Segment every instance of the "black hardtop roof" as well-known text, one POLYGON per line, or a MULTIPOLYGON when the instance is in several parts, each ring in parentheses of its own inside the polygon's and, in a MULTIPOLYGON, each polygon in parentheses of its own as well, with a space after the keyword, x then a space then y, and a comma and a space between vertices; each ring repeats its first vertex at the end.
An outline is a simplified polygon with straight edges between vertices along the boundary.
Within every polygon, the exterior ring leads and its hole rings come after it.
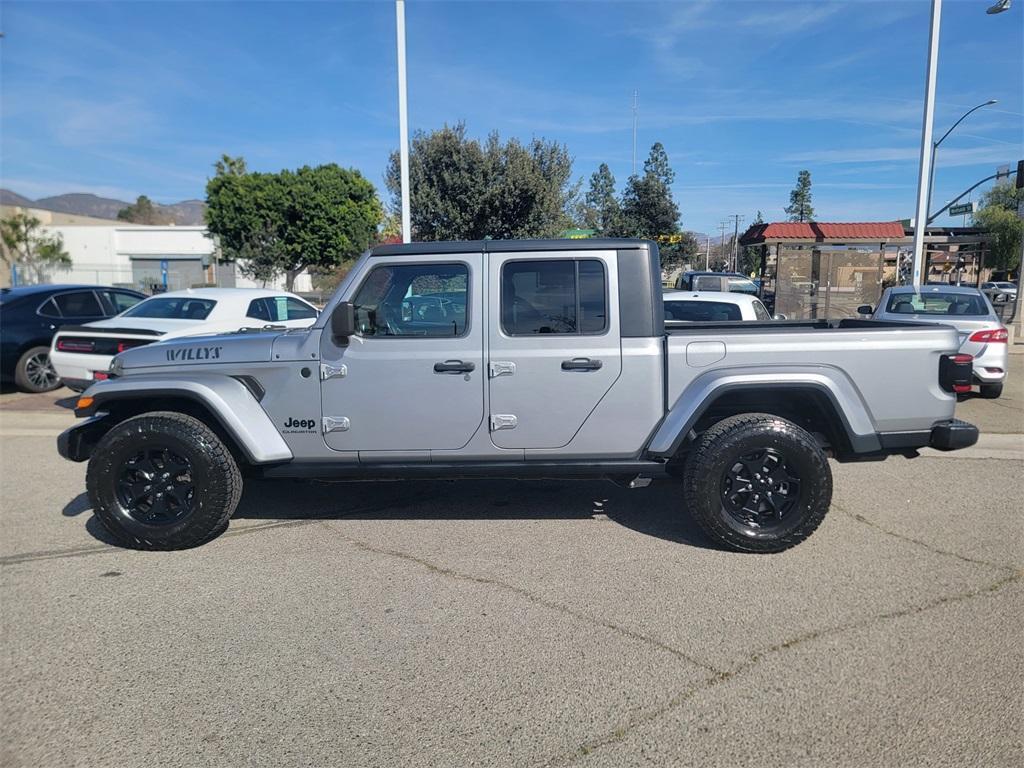
POLYGON ((567 251, 590 250, 648 250, 655 245, 652 241, 626 238, 582 238, 578 239, 497 240, 420 242, 404 244, 390 244, 377 246, 371 250, 371 256, 375 257, 379 256, 458 253, 567 251))

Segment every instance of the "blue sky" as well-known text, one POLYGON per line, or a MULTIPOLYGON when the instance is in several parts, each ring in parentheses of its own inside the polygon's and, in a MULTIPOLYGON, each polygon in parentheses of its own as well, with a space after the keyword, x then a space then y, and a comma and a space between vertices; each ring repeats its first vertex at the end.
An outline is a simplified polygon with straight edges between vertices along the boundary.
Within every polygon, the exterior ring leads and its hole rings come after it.
MULTIPOLYGON (((631 93, 639 90, 639 156, 656 140, 664 143, 677 174, 674 191, 686 229, 716 233, 719 221, 734 213, 779 221, 798 170, 810 169, 818 220, 889 220, 913 215, 929 9, 927 1, 773 2, 438 2, 407 0, 410 123, 413 131, 464 120, 471 135, 539 136, 564 142, 575 159, 574 174, 587 180, 600 162, 608 162, 621 186, 631 171, 631 93)), ((0 45, 2 185, 30 197, 82 190, 131 200, 140 193, 162 202, 200 197, 219 154, 243 155, 255 171, 331 162, 358 168, 382 190, 385 159, 398 142, 393 2, 5 2, 0 45)), ((967 108, 993 97, 1000 103, 974 114, 940 147, 935 200, 946 200, 1001 165, 1024 157, 1024 0, 999 17, 984 14, 989 0, 945 0, 935 125, 939 134, 967 108)))

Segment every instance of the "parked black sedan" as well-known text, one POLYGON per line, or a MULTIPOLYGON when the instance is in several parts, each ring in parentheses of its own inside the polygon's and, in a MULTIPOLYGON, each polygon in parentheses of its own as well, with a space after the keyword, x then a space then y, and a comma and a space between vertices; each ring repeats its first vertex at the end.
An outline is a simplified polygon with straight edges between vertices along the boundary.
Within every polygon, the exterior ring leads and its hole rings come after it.
POLYGON ((117 315, 145 298, 144 294, 128 289, 81 285, 36 285, 0 289, 0 377, 5 382, 13 381, 20 389, 30 392, 44 392, 58 388, 61 382, 49 362, 49 351, 54 332, 63 325, 76 325, 117 315))

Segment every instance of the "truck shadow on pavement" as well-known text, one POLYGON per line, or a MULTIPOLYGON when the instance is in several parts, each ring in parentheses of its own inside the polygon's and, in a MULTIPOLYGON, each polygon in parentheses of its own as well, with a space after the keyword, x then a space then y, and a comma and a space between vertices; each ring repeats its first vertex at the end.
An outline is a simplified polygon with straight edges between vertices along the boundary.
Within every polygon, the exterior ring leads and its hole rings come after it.
MULTIPOLYGON (((464 520, 485 521, 530 520, 589 520, 614 523, 639 534, 696 547, 718 549, 696 526, 682 502, 680 484, 669 481, 656 482, 647 488, 631 490, 605 480, 419 480, 388 482, 249 481, 232 521, 242 520, 312 522, 327 520, 464 520)), ((66 517, 76 517, 92 512, 87 495, 83 492, 67 503, 61 513, 66 517)), ((85 527, 92 538, 118 547, 118 542, 91 513, 85 527)))

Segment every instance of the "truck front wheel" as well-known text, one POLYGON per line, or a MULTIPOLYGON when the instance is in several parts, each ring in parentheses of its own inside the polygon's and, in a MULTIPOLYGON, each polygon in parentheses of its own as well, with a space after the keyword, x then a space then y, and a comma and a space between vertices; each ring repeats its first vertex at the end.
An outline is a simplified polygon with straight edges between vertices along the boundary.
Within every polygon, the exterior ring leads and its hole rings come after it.
POLYGON ((123 545, 136 549, 159 550, 183 549, 199 545, 219 534, 225 527, 239 500, 242 488, 242 478, 234 458, 221 440, 210 428, 194 417, 174 412, 151 412, 128 419, 112 428, 98 444, 89 463, 87 474, 87 490, 95 515, 123 545))
POLYGON ((771 414, 751 413, 727 418, 715 424, 701 436, 686 462, 683 475, 685 501, 690 511, 706 534, 717 543, 738 551, 765 553, 779 552, 800 543, 818 527, 829 507, 832 491, 832 476, 825 454, 811 435, 793 423, 771 414))

